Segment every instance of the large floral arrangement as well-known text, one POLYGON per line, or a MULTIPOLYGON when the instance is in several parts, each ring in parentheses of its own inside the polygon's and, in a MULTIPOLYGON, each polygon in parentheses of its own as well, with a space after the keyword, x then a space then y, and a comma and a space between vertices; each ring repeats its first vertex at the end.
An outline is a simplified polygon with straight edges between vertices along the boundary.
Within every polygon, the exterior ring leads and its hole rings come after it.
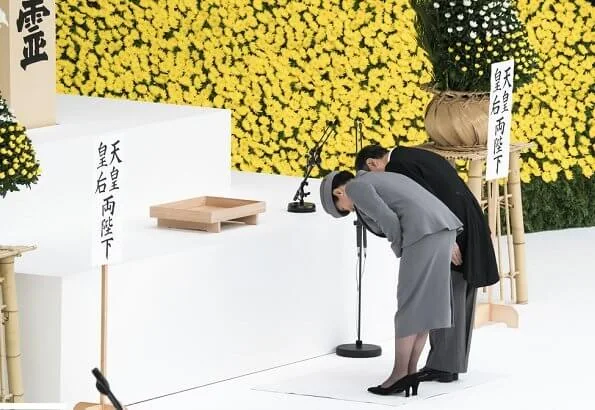
MULTIPOLYGON (((363 119, 365 136, 368 141, 390 146, 397 140, 406 145, 422 144, 427 138, 423 128, 423 115, 430 96, 419 92, 418 84, 431 81, 431 64, 416 42, 415 13, 408 0, 375 0, 365 1, 314 0, 302 1, 137 0, 133 1, 101 0, 92 3, 73 0, 58 0, 57 5, 58 91, 69 93, 229 108, 233 110, 233 167, 243 170, 293 175, 301 173, 306 151, 319 136, 324 122, 337 117, 341 123, 339 138, 328 144, 323 154, 323 172, 340 167, 353 167, 353 141, 348 129, 357 116, 363 119)), ((518 113, 513 119, 513 139, 537 142, 538 147, 525 156, 521 175, 524 182, 539 178, 549 182, 562 176, 573 178, 573 169, 590 178, 595 167, 593 147, 595 132, 592 109, 595 103, 593 67, 595 11, 586 0, 541 1, 517 0, 519 19, 526 25, 529 43, 544 63, 532 83, 516 90, 518 113)))
POLYGON ((41 170, 35 156, 35 152, 29 139, 25 133, 25 128, 18 124, 16 120, 10 112, 6 102, 0 95, 0 197, 4 198, 8 192, 14 191, 18 191, 22 185, 30 188, 31 184, 37 183, 41 170))
POLYGON ((415 25, 419 44, 426 51, 432 66, 433 85, 439 90, 478 91, 486 92, 490 90, 490 64, 494 62, 515 59, 515 87, 518 88, 531 81, 537 71, 538 59, 532 48, 528 44, 526 31, 519 19, 513 0, 411 0, 412 6, 416 12, 417 16, 415 25))

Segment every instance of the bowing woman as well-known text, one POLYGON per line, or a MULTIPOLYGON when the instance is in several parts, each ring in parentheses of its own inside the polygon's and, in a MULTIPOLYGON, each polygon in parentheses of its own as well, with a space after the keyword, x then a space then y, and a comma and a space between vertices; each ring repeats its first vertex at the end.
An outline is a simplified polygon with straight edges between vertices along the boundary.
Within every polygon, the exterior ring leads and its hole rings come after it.
POLYGON ((421 148, 398 146, 389 151, 378 145, 368 145, 358 153, 355 161, 356 169, 377 172, 394 172, 409 177, 422 186, 445 204, 463 223, 463 232, 457 236, 455 248, 456 256, 451 267, 451 279, 453 291, 453 327, 448 329, 440 329, 430 332, 429 339, 431 348, 423 372, 422 380, 446 382, 458 380, 459 374, 467 372, 472 337, 477 288, 492 285, 499 281, 499 274, 489 228, 482 209, 476 198, 451 164, 438 154, 421 148))
POLYGON ((408 177, 394 173, 380 173, 360 171, 357 177, 347 171, 335 171, 326 176, 322 181, 320 189, 321 202, 325 211, 335 218, 345 216, 354 211, 358 213, 369 230, 386 236, 396 257, 400 259, 397 290, 397 310, 394 321, 395 329, 395 359, 392 371, 387 379, 380 385, 368 389, 371 393, 385 395, 403 392, 408 396, 411 390, 415 396, 421 380, 416 368, 430 330, 452 327, 450 267, 456 236, 463 224, 444 204, 428 191, 408 177))

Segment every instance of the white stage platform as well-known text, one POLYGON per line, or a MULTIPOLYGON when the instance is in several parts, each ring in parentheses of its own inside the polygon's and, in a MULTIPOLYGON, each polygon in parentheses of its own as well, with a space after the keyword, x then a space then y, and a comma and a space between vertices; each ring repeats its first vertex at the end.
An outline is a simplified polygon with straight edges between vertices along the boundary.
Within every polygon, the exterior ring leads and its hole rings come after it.
MULTIPOLYGON (((62 276, 87 270, 91 267, 91 232, 93 177, 96 164, 93 164, 94 136, 116 133, 122 136, 127 148, 122 154, 127 166, 125 178, 128 189, 121 193, 122 201, 119 206, 124 218, 130 220, 147 215, 150 205, 206 193, 228 191, 230 182, 231 111, 225 110, 145 103, 73 96, 58 96, 58 125, 28 131, 37 153, 43 172, 37 185, 9 195, 0 202, 0 243, 36 243, 40 248, 21 261, 21 272, 62 276)), ((140 255, 133 252, 140 247, 131 246, 129 256, 133 258, 154 255, 154 249, 143 249, 140 255)), ((130 230, 127 222, 125 229, 130 230)))
MULTIPOLYGON (((19 277, 24 340, 45 340, 46 344, 25 343, 23 347, 26 399, 30 401, 93 401, 97 397, 90 371, 99 361, 99 317, 100 270, 91 268, 88 218, 91 144, 87 141, 100 132, 123 132, 140 152, 129 157, 134 190, 128 195, 124 239, 124 262, 110 268, 108 374, 111 383, 126 393, 126 402, 139 401, 224 379, 329 353, 337 344, 355 341, 356 297, 356 271, 355 232, 351 218, 336 222, 322 212, 300 216, 285 211, 301 179, 297 178, 229 172, 229 112, 181 107, 166 107, 172 117, 157 114, 153 105, 61 96, 62 126, 30 131, 44 169, 44 178, 32 190, 13 194, 0 204, 0 243, 38 244, 40 248, 17 261, 19 277), (220 194, 267 201, 267 210, 257 226, 228 226, 219 234, 159 229, 148 216, 149 205, 206 194, 220 194), (107 120, 121 112, 129 122, 107 120), (52 284, 39 298, 39 285, 52 284), (37 312, 46 312, 41 322, 37 312)), ((369 260, 364 281, 364 341, 372 342, 392 336, 396 288, 397 263, 385 241, 369 238, 369 260)), ((318 181, 311 181, 313 202, 318 202, 318 181)))
MULTIPOLYGON (((591 253, 595 242, 595 227, 527 234, 527 264, 530 268, 530 304, 518 306, 521 316, 521 328, 512 330, 503 325, 485 326, 474 333, 468 374, 460 376, 460 381, 452 384, 424 383, 420 386, 420 396, 406 400, 401 396, 381 398, 383 405, 377 404, 379 397, 368 394, 365 388, 378 384, 388 376, 394 341, 388 340, 383 343, 384 357, 375 359, 348 359, 330 355, 208 386, 132 406, 130 410, 199 410, 206 409, 229 410, 375 410, 403 404, 405 410, 503 410, 559 410, 592 408, 592 370, 595 366, 595 355, 590 353, 595 340, 589 313, 595 310, 595 300, 592 296, 595 280, 591 253), (287 394, 258 391, 263 386, 281 387, 299 394, 287 394), (304 386, 314 387, 316 391, 304 392, 304 386), (439 391, 444 394, 429 397, 439 391)), ((129 404, 127 393, 114 386, 121 400, 129 404)), ((425 353, 419 362, 425 362, 425 353)))

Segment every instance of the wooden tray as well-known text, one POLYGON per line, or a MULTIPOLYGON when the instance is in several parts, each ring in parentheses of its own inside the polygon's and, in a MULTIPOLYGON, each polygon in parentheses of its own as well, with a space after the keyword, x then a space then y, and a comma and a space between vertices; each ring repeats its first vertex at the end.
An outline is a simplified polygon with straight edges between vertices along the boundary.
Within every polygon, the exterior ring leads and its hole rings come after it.
POLYGON ((258 214, 265 212, 266 206, 265 202, 249 200, 205 196, 181 201, 152 206, 150 210, 150 216, 157 219, 158 226, 171 228, 199 230, 210 232, 221 232, 221 222, 238 222, 250 225, 257 225, 258 214))

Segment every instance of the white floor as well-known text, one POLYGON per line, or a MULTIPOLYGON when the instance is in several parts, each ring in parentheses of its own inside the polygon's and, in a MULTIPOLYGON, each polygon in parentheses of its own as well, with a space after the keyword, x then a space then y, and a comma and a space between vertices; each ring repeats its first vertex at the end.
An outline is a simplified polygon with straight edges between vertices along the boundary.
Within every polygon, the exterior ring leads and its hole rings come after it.
MULTIPOLYGON (((595 337, 594 322, 589 312, 595 312, 595 269, 592 256, 595 251, 595 228, 586 228, 527 235, 527 264, 529 268, 530 304, 518 307, 521 318, 521 329, 509 329, 500 324, 478 329, 474 335, 470 372, 464 378, 470 381, 479 379, 481 375, 491 375, 485 383, 465 388, 451 384, 444 394, 428 398, 411 399, 404 407, 414 409, 588 409, 595 408, 593 403, 595 362, 595 337)), ((190 391, 130 406, 130 409, 146 410, 167 409, 234 409, 275 410, 284 409, 359 410, 391 407, 383 405, 325 398, 258 391, 263 385, 282 384, 297 378, 303 381, 310 375, 331 374, 339 365, 344 371, 343 377, 363 378, 361 369, 367 362, 330 355, 204 387, 190 391)), ((388 367, 379 370, 377 377, 363 381, 359 389, 364 390, 369 386, 378 384, 389 371, 388 367)), ((329 380, 329 396, 336 395, 337 384, 329 380)), ((387 356, 383 360, 390 359, 390 341, 383 341, 387 356)), ((122 401, 126 403, 126 393, 112 386, 122 401)), ((432 388, 426 384, 421 384, 420 390, 432 388)), ((377 367, 376 362, 369 361, 370 367, 377 367)), ((167 374, 155 376, 167 378, 167 374)))

